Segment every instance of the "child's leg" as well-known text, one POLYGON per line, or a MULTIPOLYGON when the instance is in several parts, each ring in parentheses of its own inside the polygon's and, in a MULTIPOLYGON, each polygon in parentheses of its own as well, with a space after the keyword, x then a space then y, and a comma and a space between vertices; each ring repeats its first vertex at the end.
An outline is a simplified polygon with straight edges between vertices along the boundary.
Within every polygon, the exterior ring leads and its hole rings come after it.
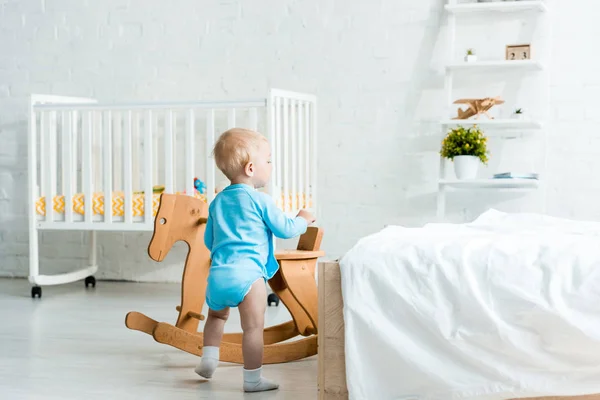
POLYGON ((244 390, 251 392, 263 391, 277 389, 279 385, 261 377, 264 339, 263 341, 264 321, 264 316, 266 308, 266 290, 264 280, 260 279, 253 284, 250 291, 239 306, 243 335, 242 347, 244 362, 244 390))
POLYGON ((220 311, 216 311, 209 309, 208 317, 204 326, 203 345, 203 354, 201 362, 195 369, 196 373, 205 378, 211 378, 219 362, 219 348, 223 334, 224 329, 224 325, 228 318, 230 310, 228 307, 220 311))
POLYGON ((229 316, 230 311, 229 307, 219 311, 215 311, 209 308, 208 316, 204 327, 203 336, 203 346, 212 346, 219 347, 222 339, 224 328, 225 323, 229 316))

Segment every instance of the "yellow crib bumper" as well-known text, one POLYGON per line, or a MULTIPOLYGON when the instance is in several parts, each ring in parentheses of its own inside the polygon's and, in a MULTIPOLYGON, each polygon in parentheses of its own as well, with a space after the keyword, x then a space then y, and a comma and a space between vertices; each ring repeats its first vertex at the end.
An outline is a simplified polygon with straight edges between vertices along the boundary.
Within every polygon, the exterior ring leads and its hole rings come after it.
MULTIPOLYGON (((124 202, 125 198, 123 192, 112 192, 112 216, 124 217, 124 202)), ((140 217, 144 216, 145 208, 145 194, 135 193, 132 197, 132 209, 134 217, 140 217)), ((92 211, 94 215, 104 215, 105 209, 104 193, 93 193, 93 198, 92 211)), ((85 199, 84 194, 78 193, 72 197, 72 210, 74 213, 84 215, 85 203, 85 199)), ((53 198, 53 208, 55 213, 61 214, 65 212, 65 195, 58 195, 53 198)), ((40 197, 36 203, 36 211, 38 215, 46 216, 46 197, 40 197)), ((152 200, 153 211, 151 215, 155 216, 160 202, 160 193, 153 193, 152 200)), ((193 196, 206 202, 206 196, 198 193, 193 196)))
MULTIPOLYGON (((112 215, 118 217, 124 217, 124 192, 112 192, 112 215)), ((142 193, 134 193, 132 197, 132 209, 134 217, 140 217, 144 216, 145 206, 145 195, 142 193)), ((105 209, 104 192, 93 193, 93 198, 92 211, 94 215, 104 215, 105 209)), ((83 193, 78 193, 72 197, 72 211, 77 214, 84 215, 85 205, 85 198, 83 193)), ((65 195, 58 195, 53 197, 53 209, 55 213, 60 214, 65 212, 65 195)), ((287 197, 283 193, 276 203, 281 209, 290 209, 294 206, 293 201, 293 197, 290 193, 287 197)), ((304 194, 300 193, 296 195, 296 204, 297 208, 310 208, 312 205, 312 199, 304 194)), ((39 197, 36 202, 36 211, 38 215, 46 216, 46 197, 39 197)), ((151 215, 155 216, 160 202, 160 193, 153 193, 152 200, 153 211, 151 215)), ((195 193, 194 197, 206 202, 206 195, 195 193)))

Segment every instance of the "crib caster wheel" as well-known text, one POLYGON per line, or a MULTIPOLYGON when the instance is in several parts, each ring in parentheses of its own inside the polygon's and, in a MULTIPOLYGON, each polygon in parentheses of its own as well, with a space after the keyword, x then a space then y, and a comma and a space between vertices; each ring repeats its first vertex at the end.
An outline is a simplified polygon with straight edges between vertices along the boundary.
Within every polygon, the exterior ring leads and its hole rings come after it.
POLYGON ((272 293, 268 295, 268 297, 267 301, 269 308, 271 305, 271 303, 274 303, 276 307, 277 306, 279 305, 280 300, 276 294, 274 293, 272 293))
POLYGON ((37 296, 37 297, 41 298, 42 296, 42 288, 38 286, 35 286, 31 288, 31 297, 34 298, 37 296))
POLYGON ((94 276, 89 276, 85 278, 85 286, 87 289, 90 284, 94 289, 96 285, 96 280, 94 276))

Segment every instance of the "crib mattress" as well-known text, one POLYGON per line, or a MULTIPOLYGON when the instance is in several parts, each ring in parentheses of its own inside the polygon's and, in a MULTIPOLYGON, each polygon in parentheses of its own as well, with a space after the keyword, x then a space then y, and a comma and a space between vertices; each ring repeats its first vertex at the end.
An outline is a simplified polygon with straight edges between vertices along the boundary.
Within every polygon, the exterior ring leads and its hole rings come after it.
MULTIPOLYGON (((112 215, 115 217, 124 217, 124 210, 125 198, 123 192, 112 192, 112 215)), ((132 205, 133 217, 143 217, 145 210, 145 194, 141 193, 134 193, 132 199, 132 205)), ((105 209, 104 192, 93 193, 93 200, 92 209, 93 215, 104 215, 105 209)), ((71 206, 74 213, 80 215, 84 215, 85 197, 83 193, 78 193, 72 197, 71 206)), ((53 198, 53 208, 55 213, 60 214, 64 214, 66 204, 64 195, 58 195, 53 198)), ((38 215, 46 216, 46 197, 40 197, 36 202, 36 211, 38 215)), ((152 204, 153 210, 151 215, 155 216, 160 202, 160 193, 153 193, 152 204)), ((193 196, 206 202, 206 196, 202 194, 197 193, 193 196)))
MULTIPOLYGON (((124 192, 112 192, 112 213, 113 217, 124 217, 124 192)), ((132 200, 132 205, 133 217, 143 217, 145 209, 145 195, 142 193, 134 193, 132 200)), ((102 192, 93 193, 93 198, 92 211, 94 216, 103 216, 105 211, 104 193, 102 192)), ((73 212, 77 215, 84 216, 85 200, 83 193, 78 193, 72 197, 71 205, 73 212)), ((63 214, 65 211, 65 195, 58 195, 53 197, 53 209, 56 214, 63 214)), ((46 216, 46 197, 39 197, 36 202, 36 213, 41 216, 46 216)), ((293 196, 288 194, 287 199, 285 195, 281 195, 275 202, 279 207, 284 208, 284 204, 287 200, 288 207, 292 204, 293 196)), ((311 207, 312 199, 304 194, 301 193, 296 195, 296 204, 299 205, 303 202, 308 203, 306 209, 311 207)), ((153 193, 153 208, 152 215, 155 216, 160 202, 160 193, 153 193)), ((193 196, 206 202, 206 196, 202 194, 197 193, 193 196)))

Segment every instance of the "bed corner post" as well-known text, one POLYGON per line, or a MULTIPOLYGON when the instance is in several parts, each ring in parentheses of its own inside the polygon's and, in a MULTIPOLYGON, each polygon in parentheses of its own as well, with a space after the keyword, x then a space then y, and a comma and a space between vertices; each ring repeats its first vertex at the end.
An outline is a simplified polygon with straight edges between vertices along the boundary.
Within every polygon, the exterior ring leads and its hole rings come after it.
POLYGON ((318 338, 318 400, 348 400, 345 366, 345 341, 344 334, 343 301, 341 287, 341 277, 339 261, 328 261, 319 263, 318 276, 319 333, 318 338))

